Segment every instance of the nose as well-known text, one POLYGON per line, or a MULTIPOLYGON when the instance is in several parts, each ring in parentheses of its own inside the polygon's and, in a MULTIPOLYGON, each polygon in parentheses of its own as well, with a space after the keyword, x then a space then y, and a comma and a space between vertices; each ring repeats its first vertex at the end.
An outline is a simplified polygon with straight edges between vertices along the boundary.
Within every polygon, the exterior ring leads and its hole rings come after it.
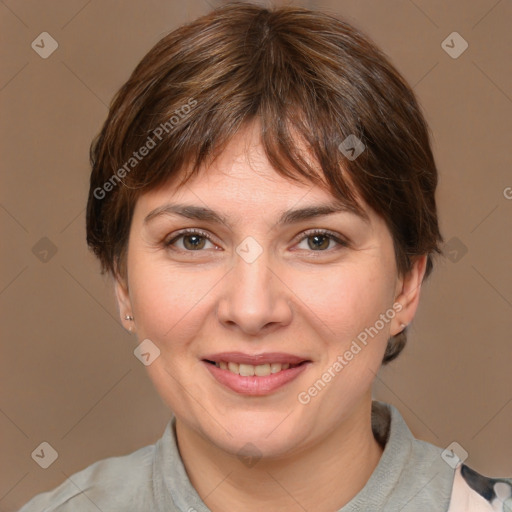
POLYGON ((247 260, 237 254, 234 258, 234 263, 232 269, 224 278, 224 285, 217 309, 217 315, 220 322, 226 327, 239 330, 246 334, 254 336, 268 333, 281 327, 288 325, 292 320, 291 297, 292 293, 286 284, 283 276, 279 276, 279 269, 275 264, 271 269, 272 261, 268 256, 268 251, 264 251, 253 261, 247 260))

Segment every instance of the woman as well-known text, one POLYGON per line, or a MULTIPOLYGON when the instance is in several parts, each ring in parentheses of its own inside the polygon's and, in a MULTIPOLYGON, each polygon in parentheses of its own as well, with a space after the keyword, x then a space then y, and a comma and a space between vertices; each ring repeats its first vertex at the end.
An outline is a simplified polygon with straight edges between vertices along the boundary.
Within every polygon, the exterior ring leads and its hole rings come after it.
POLYGON ((291 7, 269 10, 251 4, 231 3, 165 36, 143 59, 115 97, 102 130, 91 147, 92 171, 87 216, 87 242, 114 280, 122 322, 141 341, 136 351, 173 416, 160 440, 129 455, 102 460, 72 476, 54 491, 40 494, 22 508, 22 512, 40 510, 283 511, 470 511, 511 510, 511 479, 488 479, 469 469, 454 453, 414 439, 396 407, 372 400, 371 387, 380 366, 394 360, 405 346, 407 326, 416 314, 422 283, 430 274, 442 241, 437 218, 435 196, 437 173, 426 124, 413 92, 379 49, 349 24, 322 13, 291 7))

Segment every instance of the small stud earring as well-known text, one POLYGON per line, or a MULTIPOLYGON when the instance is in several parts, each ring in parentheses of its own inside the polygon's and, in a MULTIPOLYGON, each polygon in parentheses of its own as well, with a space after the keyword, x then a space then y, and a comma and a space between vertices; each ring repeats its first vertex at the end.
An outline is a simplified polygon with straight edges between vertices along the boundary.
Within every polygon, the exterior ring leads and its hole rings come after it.
POLYGON ((134 320, 133 316, 129 315, 125 315, 125 320, 129 321, 133 321, 134 320))

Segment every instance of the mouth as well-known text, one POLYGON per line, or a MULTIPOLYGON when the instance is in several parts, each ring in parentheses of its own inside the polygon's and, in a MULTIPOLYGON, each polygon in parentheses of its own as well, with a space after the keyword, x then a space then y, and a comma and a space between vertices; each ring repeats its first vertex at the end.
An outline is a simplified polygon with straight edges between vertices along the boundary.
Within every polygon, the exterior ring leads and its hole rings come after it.
POLYGON ((232 373, 244 377, 250 377, 252 376, 263 377, 278 373, 286 370, 300 366, 309 362, 305 360, 299 363, 283 363, 275 362, 256 365, 239 363, 231 361, 220 361, 204 360, 205 362, 232 373))
POLYGON ((263 396, 278 390, 295 379, 312 364, 311 360, 289 354, 277 353, 271 353, 255 355, 251 355, 235 352, 231 352, 207 356, 202 361, 211 376, 224 387, 242 395, 263 396))

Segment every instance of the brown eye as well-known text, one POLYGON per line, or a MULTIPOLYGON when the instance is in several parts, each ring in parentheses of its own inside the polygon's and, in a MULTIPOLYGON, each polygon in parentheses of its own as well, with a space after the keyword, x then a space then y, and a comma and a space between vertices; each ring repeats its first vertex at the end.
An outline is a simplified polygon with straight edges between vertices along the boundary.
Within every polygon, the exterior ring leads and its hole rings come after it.
POLYGON ((200 235, 182 235, 184 247, 189 250, 195 250, 202 249, 205 245, 205 238, 200 235))
POLYGON ((189 230, 179 233, 170 240, 164 244, 168 247, 174 248, 178 241, 182 240, 182 246, 175 249, 188 252, 199 251, 205 248, 206 244, 209 243, 215 247, 208 234, 200 231, 189 230))
POLYGON ((312 249, 327 249, 329 246, 331 240, 329 236, 324 235, 320 235, 316 234, 317 235, 312 235, 308 236, 308 246, 312 249))
POLYGON ((318 252, 326 252, 330 246, 333 241, 335 246, 348 246, 347 242, 343 240, 337 235, 329 231, 323 230, 314 230, 306 233, 305 234, 300 241, 301 242, 307 240, 307 249, 318 252))

